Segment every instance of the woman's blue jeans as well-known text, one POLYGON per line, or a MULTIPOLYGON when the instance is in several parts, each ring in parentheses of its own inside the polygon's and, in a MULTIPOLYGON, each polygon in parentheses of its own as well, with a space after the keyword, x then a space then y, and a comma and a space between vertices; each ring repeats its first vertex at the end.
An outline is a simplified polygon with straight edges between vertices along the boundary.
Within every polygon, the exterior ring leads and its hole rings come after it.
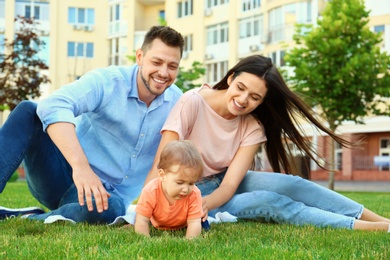
MULTIPOLYGON (((253 219, 265 222, 269 222, 284 223, 298 225, 313 225, 319 227, 326 227, 343 228, 352 229, 354 225, 355 220, 360 218, 364 208, 362 205, 338 193, 297 176, 276 173, 272 173, 248 171, 245 178, 240 185, 235 195, 226 203, 220 207, 209 212, 210 216, 214 217, 217 212, 224 212, 226 211, 240 219, 253 219)), ((224 172, 209 178, 205 178, 196 184, 202 192, 202 196, 212 193, 221 183, 225 173, 224 172)))
POLYGON ((82 207, 78 204, 77 192, 72 177, 72 169, 56 146, 51 140, 47 134, 43 131, 41 122, 36 113, 37 103, 30 101, 22 101, 11 113, 0 130, 0 192, 2 192, 7 182, 14 172, 23 161, 25 169, 28 187, 33 196, 43 205, 53 211, 39 215, 31 216, 30 219, 37 219, 42 220, 51 215, 61 215, 77 222, 100 223, 111 223, 117 216, 125 215, 125 208, 121 199, 113 194, 109 199, 109 209, 100 214, 96 210, 89 212, 86 205, 82 207))

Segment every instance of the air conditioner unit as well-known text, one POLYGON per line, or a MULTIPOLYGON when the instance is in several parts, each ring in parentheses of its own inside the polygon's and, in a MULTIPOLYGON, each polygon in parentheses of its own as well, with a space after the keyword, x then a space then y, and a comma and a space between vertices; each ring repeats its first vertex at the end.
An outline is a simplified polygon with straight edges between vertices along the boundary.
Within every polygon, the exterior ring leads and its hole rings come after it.
POLYGON ((0 33, 2 33, 6 30, 5 29, 4 27, 0 27, 0 33))
POLYGON ((208 9, 205 9, 204 15, 207 17, 211 16, 212 14, 213 13, 211 8, 206 8, 208 9))
POLYGON ((250 45, 249 49, 250 49, 251 52, 254 52, 259 50, 259 46, 255 44, 254 45, 250 45))
POLYGON ((81 30, 84 28, 80 25, 73 25, 73 29, 76 30, 81 30))
POLYGON ((188 51, 184 51, 182 57, 182 59, 187 59, 189 55, 188 51))
POLYGON ((213 57, 213 54, 206 54, 205 57, 206 60, 210 60, 213 59, 214 55, 213 57))
POLYGON ((89 31, 89 32, 93 31, 93 25, 87 25, 83 27, 85 28, 84 29, 85 31, 89 31))

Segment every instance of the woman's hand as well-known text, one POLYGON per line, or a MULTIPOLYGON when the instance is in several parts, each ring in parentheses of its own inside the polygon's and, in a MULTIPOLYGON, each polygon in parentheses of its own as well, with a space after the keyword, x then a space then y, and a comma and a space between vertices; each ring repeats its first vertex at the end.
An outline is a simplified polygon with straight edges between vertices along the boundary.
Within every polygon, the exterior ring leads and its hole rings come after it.
POLYGON ((208 210, 207 201, 206 197, 203 197, 202 200, 202 210, 203 208, 202 222, 206 221, 208 217, 208 210))

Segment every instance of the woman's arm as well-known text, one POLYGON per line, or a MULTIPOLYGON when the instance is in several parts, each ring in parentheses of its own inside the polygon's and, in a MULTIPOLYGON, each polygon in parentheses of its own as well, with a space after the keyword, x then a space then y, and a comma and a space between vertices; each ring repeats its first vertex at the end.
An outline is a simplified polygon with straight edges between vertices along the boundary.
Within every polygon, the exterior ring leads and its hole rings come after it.
POLYGON ((252 164, 255 155, 259 148, 260 144, 255 144, 257 145, 253 145, 239 148, 234 158, 229 166, 225 176, 220 186, 213 192, 209 195, 203 198, 203 210, 206 215, 202 220, 206 220, 208 211, 216 208, 226 203, 232 198, 241 182, 252 164))
POLYGON ((157 166, 159 162, 161 153, 166 144, 170 142, 170 141, 179 140, 179 135, 175 132, 166 130, 162 132, 162 135, 159 146, 156 153, 153 163, 152 167, 147 176, 145 181, 144 186, 151 180, 157 177, 158 176, 157 172, 158 172, 157 166))

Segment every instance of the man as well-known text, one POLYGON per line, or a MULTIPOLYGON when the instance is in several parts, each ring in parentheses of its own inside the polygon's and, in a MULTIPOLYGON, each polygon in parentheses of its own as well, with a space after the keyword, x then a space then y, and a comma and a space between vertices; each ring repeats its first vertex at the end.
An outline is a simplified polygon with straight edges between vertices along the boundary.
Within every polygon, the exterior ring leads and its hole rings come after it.
POLYGON ((53 211, 40 214, 39 209, 14 209, 0 208, 0 218, 12 215, 20 215, 31 213, 27 218, 43 220, 50 216, 58 215, 76 222, 101 223, 110 223, 118 216, 124 215, 128 206, 140 193, 147 174, 151 167, 160 138, 160 130, 169 112, 182 93, 173 83, 177 75, 182 54, 184 41, 180 33, 169 27, 163 26, 153 26, 146 35, 142 47, 136 53, 136 64, 130 67, 116 66, 92 70, 76 81, 64 86, 38 104, 30 101, 23 101, 14 109, 0 131, 0 192, 4 189, 6 182, 24 158, 27 182, 33 197, 53 211))

